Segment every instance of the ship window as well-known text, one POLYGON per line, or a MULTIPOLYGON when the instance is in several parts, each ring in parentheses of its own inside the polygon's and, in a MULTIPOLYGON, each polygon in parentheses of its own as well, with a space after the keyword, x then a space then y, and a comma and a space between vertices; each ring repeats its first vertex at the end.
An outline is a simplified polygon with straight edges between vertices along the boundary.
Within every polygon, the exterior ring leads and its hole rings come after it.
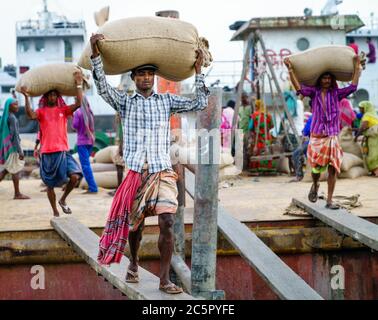
POLYGON ((308 49, 309 49, 310 45, 310 43, 308 39, 306 38, 300 38, 297 42, 297 47, 300 51, 304 51, 308 49))
POLYGON ((45 50, 45 43, 43 39, 36 39, 35 42, 35 48, 37 52, 44 52, 45 50))
POLYGON ((12 86, 2 86, 1 88, 1 92, 4 94, 9 94, 13 88, 12 86))
POLYGON ((29 41, 25 40, 21 40, 23 41, 20 41, 20 51, 23 53, 28 51, 30 47, 30 45, 29 41))
POLYGON ((65 62, 72 62, 73 60, 73 51, 71 42, 67 40, 64 40, 65 57, 65 62))

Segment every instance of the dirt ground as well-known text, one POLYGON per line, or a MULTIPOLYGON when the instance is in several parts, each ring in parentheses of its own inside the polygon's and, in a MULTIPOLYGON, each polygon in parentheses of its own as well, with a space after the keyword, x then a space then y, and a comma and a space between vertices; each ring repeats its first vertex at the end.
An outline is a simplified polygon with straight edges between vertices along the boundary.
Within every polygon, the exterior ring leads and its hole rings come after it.
MULTIPOLYGON (((285 209, 289 206, 293 197, 301 199, 306 197, 310 187, 310 183, 288 183, 291 178, 284 176, 279 177, 244 177, 220 184, 219 197, 221 205, 236 218, 243 222, 262 221, 277 221, 299 219, 284 214, 285 209)), ((0 185, 0 232, 8 231, 39 230, 51 229, 50 222, 52 212, 45 193, 41 192, 40 180, 21 180, 21 191, 31 197, 31 200, 21 201, 13 200, 13 187, 11 181, 3 181, 0 185)), ((97 195, 82 195, 83 190, 75 189, 68 199, 68 203, 73 211, 73 216, 89 227, 103 227, 105 223, 112 199, 107 193, 109 190, 102 189, 97 195)), ((354 180, 339 180, 336 189, 336 195, 351 196, 357 194, 361 196, 362 207, 354 209, 352 213, 363 217, 378 217, 378 203, 377 198, 378 178, 365 177, 354 180)), ((187 196, 187 203, 188 213, 185 217, 185 223, 192 223, 193 201, 187 196)), ((145 222, 149 225, 157 223, 157 218, 150 218, 145 222)), ((320 192, 327 192, 326 183, 321 183, 320 192)), ((62 191, 57 190, 58 196, 62 191)))

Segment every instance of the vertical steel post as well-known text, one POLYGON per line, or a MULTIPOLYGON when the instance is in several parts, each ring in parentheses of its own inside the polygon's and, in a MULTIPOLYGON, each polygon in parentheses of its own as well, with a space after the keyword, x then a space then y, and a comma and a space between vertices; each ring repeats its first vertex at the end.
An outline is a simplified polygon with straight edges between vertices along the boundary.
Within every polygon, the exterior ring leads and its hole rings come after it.
POLYGON ((220 128, 222 97, 222 88, 212 89, 207 109, 198 114, 197 123, 197 128, 199 129, 198 144, 198 165, 196 169, 195 196, 192 241, 192 265, 191 269, 192 289, 192 295, 196 296, 200 296, 210 300, 217 299, 222 299, 224 295, 223 291, 215 291, 216 275, 217 231, 218 191, 219 166, 220 146, 220 128), (201 128, 203 131, 201 135, 201 128))

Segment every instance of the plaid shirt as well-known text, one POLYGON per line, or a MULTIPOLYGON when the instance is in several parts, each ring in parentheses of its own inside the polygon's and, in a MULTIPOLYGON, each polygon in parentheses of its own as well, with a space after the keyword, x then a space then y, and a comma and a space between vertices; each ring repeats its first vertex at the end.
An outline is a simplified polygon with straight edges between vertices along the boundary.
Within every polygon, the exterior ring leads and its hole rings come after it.
POLYGON ((170 115, 173 113, 178 113, 203 110, 207 107, 209 92, 205 85, 203 75, 196 75, 196 98, 192 100, 188 98, 170 94, 158 94, 154 93, 146 99, 139 92, 130 97, 126 92, 118 90, 112 87, 107 83, 103 67, 101 56, 92 59, 94 81, 100 96, 119 113, 123 123, 124 141, 124 159, 129 169, 141 173, 145 162, 148 162, 150 173, 156 173, 172 168, 169 150, 170 144, 170 115))

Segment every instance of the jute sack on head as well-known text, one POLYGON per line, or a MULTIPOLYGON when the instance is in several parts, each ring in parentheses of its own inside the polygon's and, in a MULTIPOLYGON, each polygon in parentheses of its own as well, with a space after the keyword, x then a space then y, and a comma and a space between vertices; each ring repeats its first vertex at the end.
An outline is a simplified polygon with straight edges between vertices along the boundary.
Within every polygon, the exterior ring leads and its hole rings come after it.
POLYGON ((311 86, 315 86, 319 78, 323 73, 328 72, 332 73, 336 78, 339 81, 347 82, 352 80, 354 73, 354 62, 353 60, 355 53, 353 49, 347 46, 338 46, 325 46, 312 49, 292 55, 288 57, 293 66, 294 71, 300 83, 311 86))
MULTIPOLYGON (((52 90, 57 90, 62 96, 76 96, 77 88, 74 78, 74 74, 77 70, 82 71, 79 67, 73 64, 59 63, 54 64, 49 64, 34 68, 23 74, 16 85, 16 90, 21 93, 21 87, 25 86, 28 94, 33 97, 38 97, 52 90)), ((83 80, 85 84, 84 89, 88 88, 89 86, 86 79, 83 80)))
MULTIPOLYGON (((210 66, 212 59, 209 49, 209 45, 207 40, 199 37, 196 28, 191 24, 177 19, 161 17, 135 17, 108 22, 101 27, 96 33, 105 35, 105 40, 99 41, 98 44, 104 66, 105 74, 112 75, 122 74, 144 64, 151 64, 155 65, 159 68, 158 75, 166 79, 173 81, 181 81, 190 77, 195 73, 194 66, 196 59, 196 50, 200 48, 204 51, 204 67, 210 66)), ((79 65, 86 69, 91 69, 90 56, 92 55, 90 44, 88 44, 79 61, 79 65)))

